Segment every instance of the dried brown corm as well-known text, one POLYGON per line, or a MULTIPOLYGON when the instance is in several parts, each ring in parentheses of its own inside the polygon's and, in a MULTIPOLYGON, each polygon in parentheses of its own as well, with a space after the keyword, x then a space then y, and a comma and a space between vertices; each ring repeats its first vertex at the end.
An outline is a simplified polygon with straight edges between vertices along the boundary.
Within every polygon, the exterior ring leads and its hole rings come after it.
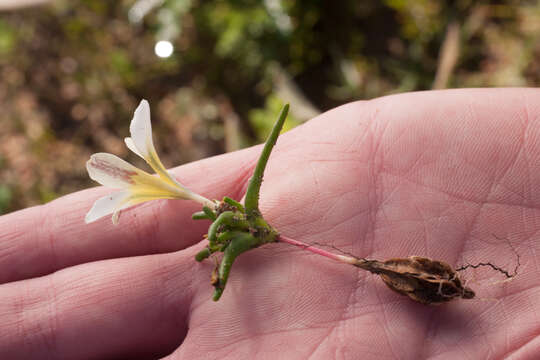
POLYGON ((457 298, 470 299, 475 298, 475 292, 470 288, 466 286, 464 281, 458 276, 458 272, 471 268, 488 267, 502 274, 508 279, 512 279, 517 275, 520 264, 520 256, 508 240, 508 244, 516 256, 516 265, 512 273, 490 262, 482 262, 475 264, 467 264, 455 269, 445 262, 418 256, 411 256, 407 258, 394 258, 384 261, 359 258, 332 245, 313 243, 320 246, 329 246, 346 256, 337 256, 312 246, 287 239, 289 243, 312 251, 345 263, 350 264, 379 276, 389 288, 402 295, 407 296, 411 299, 426 305, 435 305, 445 303, 457 298))
POLYGON ((452 267, 444 262, 417 256, 412 256, 407 258, 396 258, 383 261, 360 259, 355 266, 379 275, 389 288, 418 302, 425 304, 438 304, 450 301, 456 298, 471 299, 475 297, 474 291, 468 287, 464 286, 463 282, 452 267))

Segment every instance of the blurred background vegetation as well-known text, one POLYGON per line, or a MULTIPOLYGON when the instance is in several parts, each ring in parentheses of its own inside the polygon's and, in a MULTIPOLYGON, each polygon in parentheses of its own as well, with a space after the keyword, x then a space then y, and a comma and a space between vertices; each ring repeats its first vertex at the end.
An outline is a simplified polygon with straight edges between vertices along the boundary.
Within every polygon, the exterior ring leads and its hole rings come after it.
POLYGON ((86 175, 85 162, 93 152, 110 152, 140 165, 134 154, 129 154, 123 142, 134 110, 141 98, 149 99, 151 105, 156 148, 168 167, 262 142, 282 103, 291 102, 292 115, 286 126, 291 128, 327 110, 347 102, 399 92, 451 87, 536 86, 540 81, 540 5, 538 1, 343 0, 339 1, 295 0, 136 0, 110 1, 86 0, 53 0, 39 6, 18 7, 29 0, 20 1, 18 6, 4 6, 0 13, 0 214, 48 201, 64 194, 95 185, 86 175))

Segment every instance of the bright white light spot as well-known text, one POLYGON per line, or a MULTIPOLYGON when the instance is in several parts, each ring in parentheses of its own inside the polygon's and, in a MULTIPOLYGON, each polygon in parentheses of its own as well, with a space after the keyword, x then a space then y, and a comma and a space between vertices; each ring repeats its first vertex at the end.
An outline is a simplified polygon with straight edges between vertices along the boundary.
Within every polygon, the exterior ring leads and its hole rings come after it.
POLYGON ((166 58, 172 55, 174 48, 171 42, 163 40, 156 42, 155 49, 155 53, 158 57, 165 58, 166 58))

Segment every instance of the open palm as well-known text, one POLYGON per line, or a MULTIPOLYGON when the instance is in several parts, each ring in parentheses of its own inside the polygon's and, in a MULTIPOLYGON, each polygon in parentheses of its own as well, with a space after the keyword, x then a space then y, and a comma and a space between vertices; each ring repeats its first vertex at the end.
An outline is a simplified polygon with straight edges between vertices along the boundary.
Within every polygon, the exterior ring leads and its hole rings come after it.
MULTIPOLYGON (((280 137, 268 164, 261 192, 260 207, 266 219, 282 234, 305 242, 331 245, 357 255, 381 260, 418 255, 445 261, 452 265, 489 261, 512 270, 516 264, 516 251, 522 264, 514 281, 502 283, 502 274, 484 269, 462 273, 477 294, 476 299, 455 301, 441 306, 423 306, 388 289, 376 276, 278 242, 241 255, 233 268, 221 301, 212 303, 209 278, 214 262, 195 263, 192 256, 206 244, 201 239, 209 223, 191 221, 190 213, 199 210, 196 204, 183 201, 154 201, 123 212, 118 226, 113 226, 107 218, 85 226, 83 218, 94 200, 110 190, 97 188, 76 193, 44 205, 0 217, 0 359, 152 359, 165 356, 169 359, 360 359, 462 359, 497 358, 536 359, 540 351, 540 247, 536 232, 540 221, 540 109, 539 90, 501 89, 497 90, 460 90, 406 94, 346 105, 329 112, 280 137)), ((211 198, 242 197, 261 148, 257 147, 185 165, 174 171, 178 178, 195 191, 211 198)))

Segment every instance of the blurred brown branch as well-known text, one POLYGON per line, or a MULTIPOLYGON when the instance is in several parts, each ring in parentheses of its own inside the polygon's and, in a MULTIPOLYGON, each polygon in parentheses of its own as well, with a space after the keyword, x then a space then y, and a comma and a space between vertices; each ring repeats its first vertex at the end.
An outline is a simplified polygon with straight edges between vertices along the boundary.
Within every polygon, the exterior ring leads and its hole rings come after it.
POLYGON ((41 5, 49 2, 52 0, 0 0, 0 11, 5 10, 12 10, 20 8, 28 7, 32 6, 41 5))
POLYGON ((451 75, 456 65, 459 55, 460 30, 460 26, 457 21, 453 21, 448 25, 445 37, 439 55, 437 71, 432 89, 442 89, 446 88, 451 75))

